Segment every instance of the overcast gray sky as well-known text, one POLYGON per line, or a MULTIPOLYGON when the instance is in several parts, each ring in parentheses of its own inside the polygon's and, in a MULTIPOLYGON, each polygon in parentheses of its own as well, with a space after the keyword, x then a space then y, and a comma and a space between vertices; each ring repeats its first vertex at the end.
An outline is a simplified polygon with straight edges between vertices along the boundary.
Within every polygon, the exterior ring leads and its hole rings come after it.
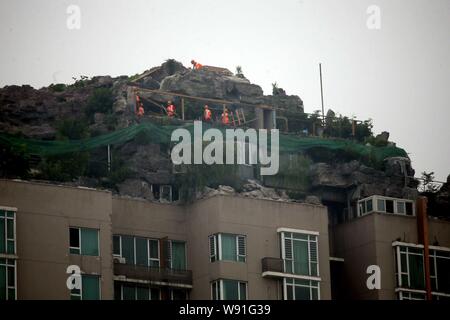
POLYGON ((192 57, 203 64, 227 67, 233 71, 237 65, 241 65, 244 73, 252 82, 262 86, 266 94, 270 94, 272 82, 276 82, 290 94, 297 94, 303 99, 306 112, 312 112, 320 107, 318 63, 323 62, 325 105, 338 113, 363 119, 372 118, 376 134, 387 129, 391 134, 391 139, 410 153, 417 176, 423 171, 435 171, 437 179, 445 181, 450 169, 450 0, 304 0, 264 1, 228 0, 224 1, 116 0, 42 0, 38 1, 0 0, 0 86, 12 84, 30 84, 37 88, 59 82, 70 83, 73 76, 118 75, 139 73, 172 57, 188 65, 192 57), (81 28, 72 30, 67 28, 67 6, 78 5, 81 11, 81 28), (371 5, 379 6, 381 14, 381 28, 374 30, 367 27, 368 14, 366 9, 371 5))

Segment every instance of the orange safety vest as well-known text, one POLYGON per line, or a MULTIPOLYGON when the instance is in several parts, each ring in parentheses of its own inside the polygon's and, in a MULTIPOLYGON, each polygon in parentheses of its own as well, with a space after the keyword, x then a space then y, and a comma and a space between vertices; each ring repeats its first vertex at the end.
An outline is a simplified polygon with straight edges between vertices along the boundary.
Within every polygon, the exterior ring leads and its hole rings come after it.
POLYGON ((228 125, 229 123, 229 116, 227 111, 226 110, 223 114, 222 112, 222 122, 223 124, 228 125))
POLYGON ((138 114, 138 116, 143 116, 144 114, 144 109, 142 105, 139 107, 138 114))
POLYGON ((196 63, 194 66, 195 69, 198 70, 204 66, 199 63, 196 63))
POLYGON ((209 109, 205 109, 204 114, 204 119, 207 121, 211 120, 212 113, 211 112, 209 109))
POLYGON ((167 108, 167 114, 169 117, 173 117, 175 114, 175 106, 172 104, 170 104, 167 108))

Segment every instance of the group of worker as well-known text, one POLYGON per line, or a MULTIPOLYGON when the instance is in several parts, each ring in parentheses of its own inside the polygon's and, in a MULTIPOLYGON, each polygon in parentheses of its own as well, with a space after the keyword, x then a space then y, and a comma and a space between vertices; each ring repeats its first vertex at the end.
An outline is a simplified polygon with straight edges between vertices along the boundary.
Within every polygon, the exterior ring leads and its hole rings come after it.
MULTIPOLYGON (((145 111, 142 103, 140 98, 138 94, 136 94, 136 115, 140 118, 144 116, 145 111)), ((169 100, 165 109, 166 113, 169 118, 174 118, 176 115, 176 108, 174 104, 169 100)), ((221 123, 224 125, 230 125, 230 118, 228 109, 225 106, 221 116, 221 123)), ((212 112, 207 104, 206 106, 205 104, 203 114, 203 120, 206 122, 212 122, 212 112)), ((194 60, 190 60, 194 70, 199 70, 204 66, 194 60)))
MULTIPOLYGON (((169 118, 173 118, 177 115, 176 110, 176 108, 173 102, 169 100, 166 107, 165 108, 166 113, 169 118)), ((145 113, 144 108, 140 98, 139 95, 136 95, 136 114, 140 119, 145 113)), ((203 117, 203 121, 208 122, 212 122, 213 120, 212 116, 212 112, 208 105, 204 105, 203 117)), ((228 109, 225 107, 221 115, 221 123, 225 125, 229 125, 230 123, 230 118, 228 109)))

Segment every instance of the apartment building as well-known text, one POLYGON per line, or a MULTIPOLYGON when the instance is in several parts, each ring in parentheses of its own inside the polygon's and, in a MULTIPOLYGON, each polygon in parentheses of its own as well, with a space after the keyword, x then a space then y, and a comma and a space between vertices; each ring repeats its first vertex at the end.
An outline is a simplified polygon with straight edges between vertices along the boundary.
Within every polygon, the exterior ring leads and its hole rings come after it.
POLYGON ((238 196, 218 195, 196 201, 188 205, 152 202, 136 199, 113 196, 110 192, 91 189, 12 180, 0 180, 0 299, 246 299, 331 299, 330 263, 327 207, 317 205, 246 198, 238 196), (81 273, 81 289, 67 287, 69 274, 78 267, 81 273))

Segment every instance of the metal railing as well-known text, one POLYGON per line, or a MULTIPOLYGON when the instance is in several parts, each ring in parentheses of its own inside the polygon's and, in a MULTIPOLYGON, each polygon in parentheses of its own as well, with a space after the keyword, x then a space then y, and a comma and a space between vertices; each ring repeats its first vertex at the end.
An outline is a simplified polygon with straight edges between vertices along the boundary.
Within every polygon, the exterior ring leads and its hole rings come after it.
POLYGON ((119 276, 124 276, 128 278, 133 279, 153 281, 173 283, 182 284, 192 285, 192 270, 179 270, 167 268, 145 266, 126 264, 115 262, 114 265, 114 275, 119 276))

